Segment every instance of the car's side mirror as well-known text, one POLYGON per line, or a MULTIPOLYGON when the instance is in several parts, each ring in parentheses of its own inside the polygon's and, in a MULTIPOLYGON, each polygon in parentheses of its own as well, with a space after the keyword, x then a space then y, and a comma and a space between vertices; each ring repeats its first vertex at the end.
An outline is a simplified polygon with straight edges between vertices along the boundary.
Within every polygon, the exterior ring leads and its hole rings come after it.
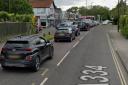
POLYGON ((50 43, 49 39, 48 41, 47 39, 46 43, 50 43))

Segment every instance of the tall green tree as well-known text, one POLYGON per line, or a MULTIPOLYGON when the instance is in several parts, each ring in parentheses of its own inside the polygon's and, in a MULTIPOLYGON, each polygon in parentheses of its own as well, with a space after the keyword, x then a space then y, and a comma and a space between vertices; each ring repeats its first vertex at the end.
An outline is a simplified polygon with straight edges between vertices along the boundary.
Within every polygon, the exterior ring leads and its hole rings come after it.
POLYGON ((80 7, 79 9, 79 13, 84 16, 86 15, 90 15, 98 17, 96 16, 99 15, 101 16, 103 20, 111 18, 108 16, 110 16, 109 13, 109 8, 100 6, 93 6, 92 8, 88 9, 85 7, 80 7))
POLYGON ((114 18, 114 23, 117 24, 118 20, 119 17, 120 15, 124 15, 128 14, 128 7, 124 1, 122 0, 118 3, 120 4, 116 4, 118 5, 110 11, 110 16, 114 18), (119 10, 119 15, 118 17, 118 8, 119 10))
POLYGON ((32 7, 28 2, 28 0, 0 0, 1 5, 0 6, 1 10, 0 8, 0 11, 5 11, 10 13, 21 14, 29 14, 33 13, 32 7))
POLYGON ((76 13, 78 12, 78 7, 72 7, 68 9, 67 12, 76 13))
POLYGON ((79 8, 79 13, 83 16, 87 15, 87 10, 89 10, 85 7, 83 6, 79 8))

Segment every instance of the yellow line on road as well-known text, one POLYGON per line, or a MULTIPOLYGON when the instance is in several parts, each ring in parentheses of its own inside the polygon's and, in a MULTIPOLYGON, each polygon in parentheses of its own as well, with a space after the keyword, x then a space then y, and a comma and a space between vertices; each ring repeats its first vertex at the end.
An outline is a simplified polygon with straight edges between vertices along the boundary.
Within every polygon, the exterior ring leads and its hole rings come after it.
POLYGON ((115 52, 112 46, 110 38, 108 34, 107 33, 107 37, 109 46, 113 59, 114 62, 119 76, 121 83, 121 85, 127 85, 125 78, 122 71, 118 60, 115 52))
POLYGON ((35 85, 35 83, 32 83, 32 85, 35 85))
POLYGON ((49 70, 50 69, 45 69, 43 73, 40 75, 44 76, 49 70))

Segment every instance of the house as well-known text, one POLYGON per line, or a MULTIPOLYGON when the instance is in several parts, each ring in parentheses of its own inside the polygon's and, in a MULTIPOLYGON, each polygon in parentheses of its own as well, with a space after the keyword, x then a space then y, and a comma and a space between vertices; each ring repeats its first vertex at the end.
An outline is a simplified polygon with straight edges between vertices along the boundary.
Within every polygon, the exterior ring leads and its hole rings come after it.
POLYGON ((29 3, 32 5, 33 9, 34 15, 37 19, 38 26, 39 25, 43 27, 46 27, 50 25, 55 25, 55 10, 57 7, 55 5, 54 0, 29 0, 29 3))
POLYGON ((59 24, 60 22, 61 24, 62 18, 62 14, 63 16, 61 8, 56 8, 55 11, 55 17, 56 21, 55 19, 55 25, 59 24))

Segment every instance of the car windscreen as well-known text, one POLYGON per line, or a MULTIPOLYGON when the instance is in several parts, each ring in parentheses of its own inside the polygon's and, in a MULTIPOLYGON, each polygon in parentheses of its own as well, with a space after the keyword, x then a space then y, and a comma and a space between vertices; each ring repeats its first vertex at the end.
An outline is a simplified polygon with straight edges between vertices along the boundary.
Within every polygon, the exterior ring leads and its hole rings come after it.
POLYGON ((29 46, 28 41, 7 41, 6 45, 5 46, 5 47, 10 48, 24 48, 29 46))

